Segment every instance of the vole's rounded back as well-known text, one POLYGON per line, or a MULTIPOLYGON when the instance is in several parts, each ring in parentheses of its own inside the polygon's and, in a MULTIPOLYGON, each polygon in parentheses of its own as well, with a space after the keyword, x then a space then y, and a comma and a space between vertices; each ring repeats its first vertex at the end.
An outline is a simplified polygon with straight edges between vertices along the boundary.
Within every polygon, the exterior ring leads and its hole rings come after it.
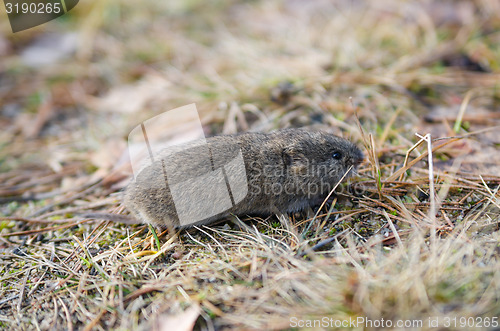
POLYGON ((206 139, 206 143, 195 142, 161 151, 150 165, 144 167, 126 189, 124 203, 142 221, 162 227, 181 227, 196 224, 205 224, 232 215, 268 215, 279 212, 295 212, 320 202, 345 174, 351 166, 355 168, 364 159, 361 152, 352 142, 325 132, 296 129, 287 129, 268 133, 247 133, 231 136, 218 136, 206 139))

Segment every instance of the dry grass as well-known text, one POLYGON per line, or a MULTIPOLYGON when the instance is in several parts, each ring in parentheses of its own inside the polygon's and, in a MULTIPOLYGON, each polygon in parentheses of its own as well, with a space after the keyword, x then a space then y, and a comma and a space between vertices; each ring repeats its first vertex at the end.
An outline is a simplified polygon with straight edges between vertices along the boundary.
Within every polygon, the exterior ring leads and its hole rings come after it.
MULTIPOLYGON (((422 320, 422 329, 433 329, 430 321, 438 318, 440 328, 455 320, 449 329, 470 329, 460 318, 475 317, 475 323, 500 314, 500 155, 499 151, 500 5, 495 1, 427 2, 386 0, 368 4, 362 1, 258 2, 246 3, 179 1, 172 4, 110 1, 80 2, 70 17, 13 36, 4 20, 0 26, 0 192, 0 327, 14 329, 121 330, 178 327, 204 329, 293 329, 293 321, 348 321, 362 316, 372 320, 422 320), (208 134, 302 126, 326 127, 364 147, 367 158, 355 176, 322 209, 264 219, 232 220, 175 234, 155 233, 148 227, 82 220, 75 215, 84 211, 124 212, 117 195, 130 173, 124 154, 127 134, 140 120, 195 101, 208 134), (60 35, 66 31, 79 32, 75 54, 45 67, 29 68, 19 54, 47 31, 60 35), (429 133, 434 140, 415 146, 419 138, 429 133)), ((329 328, 324 325, 312 325, 309 329, 329 328)))

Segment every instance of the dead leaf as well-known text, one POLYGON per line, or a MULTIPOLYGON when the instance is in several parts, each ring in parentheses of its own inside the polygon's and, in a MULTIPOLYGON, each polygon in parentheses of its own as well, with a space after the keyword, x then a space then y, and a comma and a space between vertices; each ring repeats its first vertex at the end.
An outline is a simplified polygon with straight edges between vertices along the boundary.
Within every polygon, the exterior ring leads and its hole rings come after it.
POLYGON ((200 313, 200 309, 198 305, 193 305, 182 313, 178 315, 163 315, 158 318, 152 329, 156 331, 169 331, 173 330, 180 331, 189 331, 193 330, 196 321, 200 313))
POLYGON ((133 84, 123 85, 111 89, 107 95, 102 98, 94 99, 89 106, 97 110, 121 113, 134 113, 143 110, 151 102, 164 98, 163 96, 171 85, 171 83, 165 79, 157 75, 150 75, 133 84))

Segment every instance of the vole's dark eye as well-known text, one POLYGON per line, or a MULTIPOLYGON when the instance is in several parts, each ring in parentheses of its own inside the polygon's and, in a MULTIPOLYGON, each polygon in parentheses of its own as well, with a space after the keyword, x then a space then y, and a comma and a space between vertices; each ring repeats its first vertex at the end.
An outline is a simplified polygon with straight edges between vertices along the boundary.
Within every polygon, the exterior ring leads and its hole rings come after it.
POLYGON ((342 154, 339 152, 335 152, 332 154, 332 158, 338 160, 342 159, 342 154))

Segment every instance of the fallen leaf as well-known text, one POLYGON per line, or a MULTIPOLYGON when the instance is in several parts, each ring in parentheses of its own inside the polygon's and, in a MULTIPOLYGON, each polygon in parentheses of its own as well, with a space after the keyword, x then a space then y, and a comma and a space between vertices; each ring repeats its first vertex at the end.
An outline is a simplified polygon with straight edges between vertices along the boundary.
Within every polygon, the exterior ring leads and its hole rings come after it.
POLYGON ((173 330, 180 331, 189 331, 193 330, 196 321, 200 313, 200 309, 198 305, 193 305, 182 313, 178 315, 163 315, 158 318, 152 329, 156 331, 169 331, 173 330))
POLYGON ((143 110, 149 103, 163 98, 163 96, 172 83, 156 75, 150 75, 133 84, 123 85, 112 88, 107 95, 92 102, 91 107, 97 110, 121 113, 134 113, 143 110))

